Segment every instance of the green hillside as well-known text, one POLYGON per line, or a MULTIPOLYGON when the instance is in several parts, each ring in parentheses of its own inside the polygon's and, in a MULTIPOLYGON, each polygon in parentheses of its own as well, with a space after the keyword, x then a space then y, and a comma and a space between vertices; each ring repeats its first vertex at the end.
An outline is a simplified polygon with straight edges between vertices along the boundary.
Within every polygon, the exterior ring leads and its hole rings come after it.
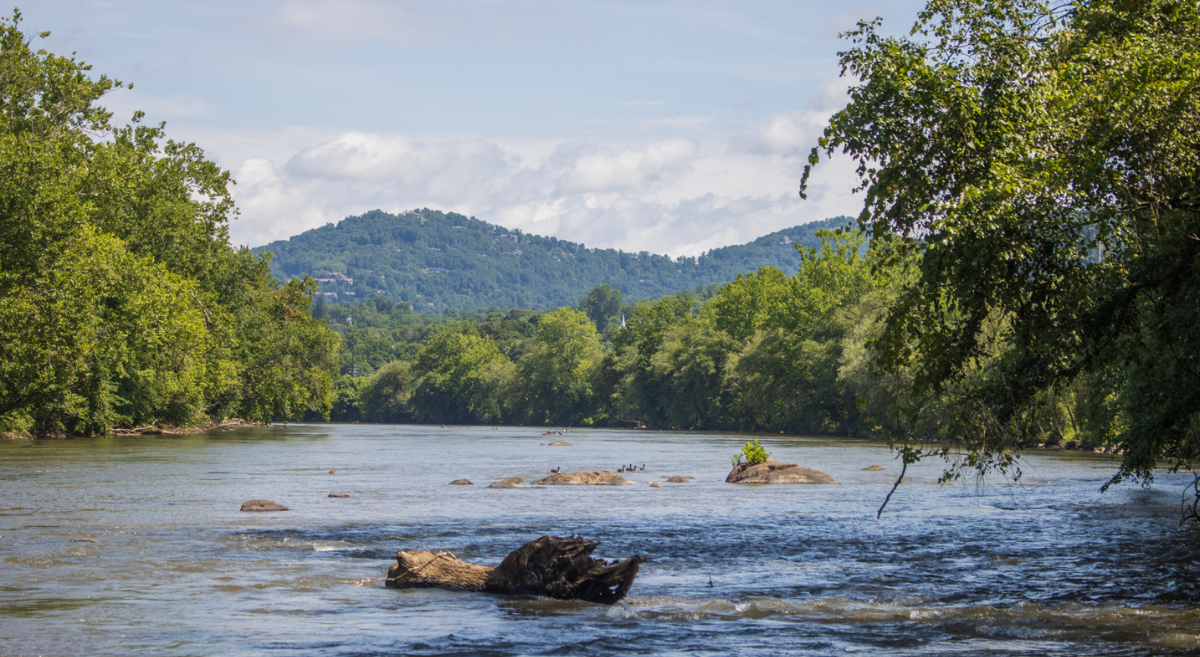
POLYGON ((275 253, 271 270, 283 280, 308 274, 317 280, 330 301, 351 302, 382 296, 394 301, 410 302, 418 312, 440 312, 447 307, 466 310, 490 306, 544 308, 574 304, 596 285, 608 284, 620 290, 627 300, 647 299, 712 283, 722 283, 765 266, 775 266, 787 273, 795 272, 801 260, 791 241, 814 247, 816 230, 850 225, 850 218, 838 217, 768 234, 747 244, 719 248, 697 257, 672 258, 645 252, 631 253, 610 249, 591 249, 577 243, 515 231, 461 215, 424 209, 397 216, 376 210, 260 247, 255 251, 275 253))

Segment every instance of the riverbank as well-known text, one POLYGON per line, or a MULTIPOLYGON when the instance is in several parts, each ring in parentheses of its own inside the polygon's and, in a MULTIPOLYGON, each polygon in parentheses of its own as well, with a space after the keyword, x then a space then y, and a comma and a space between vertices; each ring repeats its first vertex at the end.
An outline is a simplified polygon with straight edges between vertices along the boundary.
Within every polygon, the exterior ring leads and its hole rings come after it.
MULTIPOLYGON (((107 435, 125 436, 144 435, 187 435, 204 433, 212 431, 228 431, 241 427, 264 426, 262 423, 243 420, 239 418, 231 418, 218 422, 211 422, 200 425, 188 427, 165 425, 152 425, 128 428, 114 428, 109 430, 107 435)), ((78 435, 68 434, 43 434, 8 432, 0 434, 0 439, 17 440, 66 438, 67 437, 88 437, 105 434, 78 435)))

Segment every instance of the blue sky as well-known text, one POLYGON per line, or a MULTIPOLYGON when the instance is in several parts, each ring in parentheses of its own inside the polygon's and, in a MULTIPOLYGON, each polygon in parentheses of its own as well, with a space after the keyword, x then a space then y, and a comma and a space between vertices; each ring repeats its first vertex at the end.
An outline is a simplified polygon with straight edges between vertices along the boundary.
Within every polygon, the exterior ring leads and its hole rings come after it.
POLYGON ((858 210, 850 165, 836 161, 821 166, 807 202, 796 195, 804 158, 831 113, 844 103, 847 81, 838 78, 837 51, 848 45, 835 35, 860 19, 882 16, 890 30, 906 30, 922 4, 915 2, 569 2, 470 1, 454 2, 311 1, 301 0, 178 2, 46 0, 20 6, 26 32, 52 31, 42 45, 59 54, 72 51, 99 71, 135 85, 105 98, 120 120, 141 108, 150 121, 165 121, 171 138, 195 142, 235 177, 240 216, 230 224, 233 241, 255 246, 375 208, 396 212, 421 207, 456 211, 506 226, 604 247, 682 255, 740 242, 792 225, 858 210))

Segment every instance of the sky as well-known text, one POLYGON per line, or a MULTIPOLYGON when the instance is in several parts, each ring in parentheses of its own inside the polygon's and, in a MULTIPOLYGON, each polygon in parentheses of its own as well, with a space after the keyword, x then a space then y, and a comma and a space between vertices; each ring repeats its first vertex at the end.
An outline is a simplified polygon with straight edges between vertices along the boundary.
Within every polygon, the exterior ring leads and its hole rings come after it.
POLYGON ((166 121, 169 138, 198 143, 210 158, 232 173, 239 214, 230 224, 231 241, 254 247, 374 209, 397 213, 422 207, 460 213, 496 224, 606 248, 684 256, 747 241, 782 228, 861 210, 851 163, 839 158, 818 166, 805 201, 797 193, 806 158, 832 113, 845 104, 849 80, 840 77, 837 53, 850 45, 837 36, 860 20, 881 17, 888 32, 906 32, 923 4, 906 0, 682 2, 604 2, 491 0, 421 1, 210 0, 203 2, 145 2, 138 0, 46 0, 20 5, 25 33, 52 32, 38 45, 58 54, 74 53, 99 73, 133 84, 101 101, 121 124, 140 109, 151 123, 166 121))

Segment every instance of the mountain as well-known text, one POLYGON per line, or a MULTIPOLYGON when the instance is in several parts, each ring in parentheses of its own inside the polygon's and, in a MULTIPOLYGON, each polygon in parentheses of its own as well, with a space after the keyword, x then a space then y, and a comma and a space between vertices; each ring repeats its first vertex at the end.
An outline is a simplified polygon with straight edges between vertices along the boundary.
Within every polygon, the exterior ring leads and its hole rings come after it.
POLYGON ((274 253, 271 270, 282 279, 307 275, 317 279, 328 300, 344 303, 378 296, 411 303, 418 312, 440 312, 447 307, 467 310, 489 306, 543 308, 572 305, 598 284, 608 284, 620 290, 627 301, 640 300, 708 284, 728 282, 738 275, 772 265, 790 274, 798 268, 800 258, 791 242, 815 247, 817 229, 843 227, 853 223, 849 217, 839 217, 771 233, 749 243, 715 249, 697 257, 671 257, 644 252, 632 253, 610 249, 592 249, 578 243, 511 230, 463 215, 423 209, 396 216, 376 210, 260 247, 254 251, 274 253))

